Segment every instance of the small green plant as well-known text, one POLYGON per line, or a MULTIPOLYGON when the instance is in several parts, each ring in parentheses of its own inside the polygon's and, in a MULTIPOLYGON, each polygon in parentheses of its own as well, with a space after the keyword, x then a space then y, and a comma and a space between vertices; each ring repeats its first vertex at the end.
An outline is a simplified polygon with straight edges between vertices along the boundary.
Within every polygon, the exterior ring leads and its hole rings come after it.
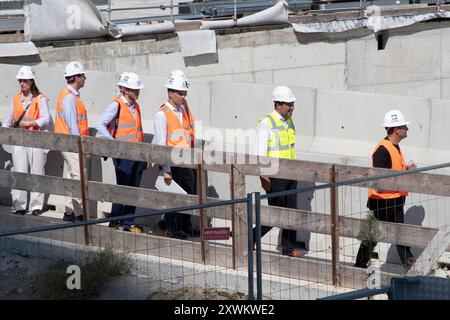
POLYGON ((379 238, 380 238, 381 232, 379 228, 379 221, 375 216, 372 211, 369 211, 369 212, 366 219, 362 224, 358 237, 359 240, 363 241, 378 242, 379 238))
POLYGON ((79 300, 88 299, 100 293, 101 290, 108 280, 115 276, 126 274, 130 271, 131 265, 130 259, 123 254, 116 254, 109 247, 103 250, 89 253, 85 260, 82 264, 78 264, 80 268, 81 282, 81 289, 68 289, 67 284, 67 280, 70 275, 66 271, 68 266, 77 263, 64 262, 60 261, 50 267, 42 274, 38 277, 39 291, 40 298, 45 299, 79 300))

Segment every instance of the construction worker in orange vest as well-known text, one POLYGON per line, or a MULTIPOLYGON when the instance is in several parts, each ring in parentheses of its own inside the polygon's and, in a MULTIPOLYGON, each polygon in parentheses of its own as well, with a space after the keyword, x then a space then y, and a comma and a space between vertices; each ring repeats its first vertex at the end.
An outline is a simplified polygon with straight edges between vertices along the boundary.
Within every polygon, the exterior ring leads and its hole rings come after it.
MULTIPOLYGON (((404 158, 399 146, 400 141, 407 137, 408 128, 407 126, 410 122, 406 120, 403 114, 398 110, 391 110, 385 114, 383 125, 387 131, 387 135, 377 146, 372 155, 372 168, 383 168, 395 170, 408 170, 415 169, 416 165, 412 162, 408 165, 405 164, 404 158)), ((381 190, 369 189, 367 206, 378 220, 399 223, 404 223, 404 209, 405 199, 408 193, 403 191, 389 190, 381 190)), ((355 267, 366 268, 377 242, 373 241, 363 240, 358 251, 355 267)), ((397 245, 397 250, 404 267, 409 268, 413 262, 414 258, 408 246, 397 245)))
MULTIPOLYGON (((54 133, 82 136, 89 136, 87 112, 85 105, 81 99, 79 90, 84 87, 86 77, 83 65, 79 62, 71 62, 66 66, 64 75, 68 85, 62 90, 57 100, 56 108, 54 133)), ((71 222, 79 221, 83 221, 83 211, 81 199, 65 197, 65 210, 63 220, 71 222)), ((67 172, 66 175, 67 178, 80 180, 79 158, 77 153, 67 152, 62 152, 62 156, 64 160, 67 172)))
MULTIPOLYGON (((152 143, 174 147, 190 148, 194 146, 195 131, 194 118, 188 106, 186 98, 189 87, 189 83, 183 72, 179 70, 175 70, 169 76, 165 86, 167 88, 168 98, 159 108, 155 116, 154 125, 155 135, 152 143)), ((193 170, 188 168, 172 167, 165 165, 162 168, 165 183, 169 185, 173 180, 189 194, 196 194, 196 183, 193 170)), ((193 235, 193 231, 191 221, 191 216, 187 214, 177 213, 172 213, 163 216, 168 226, 169 236, 174 238, 185 239, 193 235)))
MULTIPOLYGON (((136 142, 142 142, 144 138, 141 119, 141 114, 139 105, 137 101, 140 91, 144 87, 137 74, 125 72, 121 74, 117 83, 120 93, 106 109, 96 126, 98 136, 119 141, 136 142)), ((117 184, 126 186, 139 187, 143 171, 147 166, 146 162, 122 159, 113 159, 115 170, 117 184)), ((142 227, 135 225, 133 217, 120 220, 110 222, 109 226, 115 228, 135 233, 142 233, 142 227)), ((116 217, 135 213, 136 207, 114 203, 112 206, 111 217, 116 217)))
MULTIPOLYGON (((20 128, 33 131, 47 131, 51 123, 51 119, 48 108, 47 98, 38 90, 35 81, 35 74, 32 68, 28 66, 24 66, 19 69, 16 79, 19 81, 20 91, 12 99, 9 111, 2 126, 7 127, 20 128)), ((41 175, 45 174, 46 151, 42 149, 22 146, 13 146, 12 151, 13 167, 13 171, 41 175)), ((13 206, 16 214, 25 214, 27 206, 27 191, 17 190, 13 190, 12 194, 13 200, 13 206)), ((45 193, 36 192, 30 192, 30 199, 29 208, 33 215, 38 215, 42 214, 45 193)))

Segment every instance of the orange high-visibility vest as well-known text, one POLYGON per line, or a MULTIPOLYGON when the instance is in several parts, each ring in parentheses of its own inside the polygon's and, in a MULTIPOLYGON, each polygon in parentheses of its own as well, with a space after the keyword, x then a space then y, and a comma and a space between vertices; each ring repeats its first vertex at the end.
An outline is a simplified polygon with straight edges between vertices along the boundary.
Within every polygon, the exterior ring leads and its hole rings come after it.
MULTIPOLYGON (((43 94, 41 94, 35 97, 34 97, 32 102, 27 112, 22 119, 24 121, 33 121, 39 119, 40 113, 39 102, 43 94)), ((19 119, 22 114, 25 110, 24 106, 22 102, 22 95, 23 94, 19 93, 15 95, 13 100, 14 110, 12 122, 13 123, 19 119)), ((28 126, 23 129, 32 130, 39 130, 38 126, 28 126)))
MULTIPOLYGON (((373 159, 373 155, 380 146, 382 146, 386 148, 390 155, 392 165, 390 169, 395 170, 406 170, 406 167, 403 155, 394 145, 391 141, 384 139, 377 145, 372 155, 372 159, 373 159)), ((378 191, 374 189, 369 189, 369 197, 376 199, 391 199, 398 198, 402 196, 407 196, 409 192, 391 190, 387 191, 378 191)), ((373 160, 372 161, 372 168, 373 166, 373 160)))
POLYGON ((89 134, 87 112, 86 107, 76 94, 73 94, 66 86, 61 92, 57 100, 56 109, 55 121, 54 132, 57 133, 67 134, 71 134, 71 133, 64 118, 62 116, 62 104, 63 100, 68 94, 72 94, 74 96, 76 104, 77 124, 81 136, 88 136, 89 134))
MULTIPOLYGON (((185 110, 182 112, 183 120, 183 124, 181 125, 179 120, 175 113, 165 103, 160 106, 159 110, 164 112, 166 117, 167 125, 167 132, 166 145, 174 147, 182 147, 186 148, 195 146, 194 145, 195 130, 194 125, 194 118, 188 108, 182 108, 185 110)), ((185 100, 185 106, 187 103, 185 100)))
POLYGON ((120 108, 119 113, 119 117, 116 130, 114 124, 108 128, 114 139, 121 141, 136 142, 140 142, 144 140, 144 136, 142 128, 140 109, 137 101, 134 106, 136 114, 136 119, 133 115, 131 111, 124 101, 119 97, 117 97, 112 100, 118 103, 120 108))

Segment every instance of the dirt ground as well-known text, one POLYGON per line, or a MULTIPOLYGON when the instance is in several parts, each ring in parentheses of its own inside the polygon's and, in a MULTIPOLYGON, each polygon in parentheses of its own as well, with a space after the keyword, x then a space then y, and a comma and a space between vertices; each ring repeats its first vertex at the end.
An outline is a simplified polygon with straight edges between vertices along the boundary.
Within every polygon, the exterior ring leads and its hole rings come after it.
MULTIPOLYGON (((228 292, 212 289, 207 289, 191 285, 182 285, 178 284, 174 285, 158 281, 141 278, 131 275, 113 277, 105 286, 100 294, 91 299, 100 300, 108 299, 117 300, 214 300, 241 300, 246 299, 246 294, 237 292, 228 292)), ((5 252, 0 252, 0 300, 37 300, 41 299, 38 288, 38 275, 56 262, 54 261, 16 254, 12 254, 5 252)))

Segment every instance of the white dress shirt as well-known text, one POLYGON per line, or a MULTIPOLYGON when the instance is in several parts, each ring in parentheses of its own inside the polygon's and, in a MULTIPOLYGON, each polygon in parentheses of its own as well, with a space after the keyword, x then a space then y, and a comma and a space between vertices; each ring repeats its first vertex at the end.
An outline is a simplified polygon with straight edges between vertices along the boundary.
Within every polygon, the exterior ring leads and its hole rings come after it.
MULTIPOLYGON (((166 145, 167 135, 167 122, 166 117, 164 112, 160 110, 156 113, 154 121, 154 127, 155 135, 152 141, 152 144, 161 145, 166 145)), ((179 120, 181 125, 183 125, 183 112, 184 108, 181 104, 177 109, 173 106, 166 100, 165 105, 173 111, 179 120)), ((171 172, 170 166, 166 165, 162 165, 162 169, 164 173, 171 172)))

